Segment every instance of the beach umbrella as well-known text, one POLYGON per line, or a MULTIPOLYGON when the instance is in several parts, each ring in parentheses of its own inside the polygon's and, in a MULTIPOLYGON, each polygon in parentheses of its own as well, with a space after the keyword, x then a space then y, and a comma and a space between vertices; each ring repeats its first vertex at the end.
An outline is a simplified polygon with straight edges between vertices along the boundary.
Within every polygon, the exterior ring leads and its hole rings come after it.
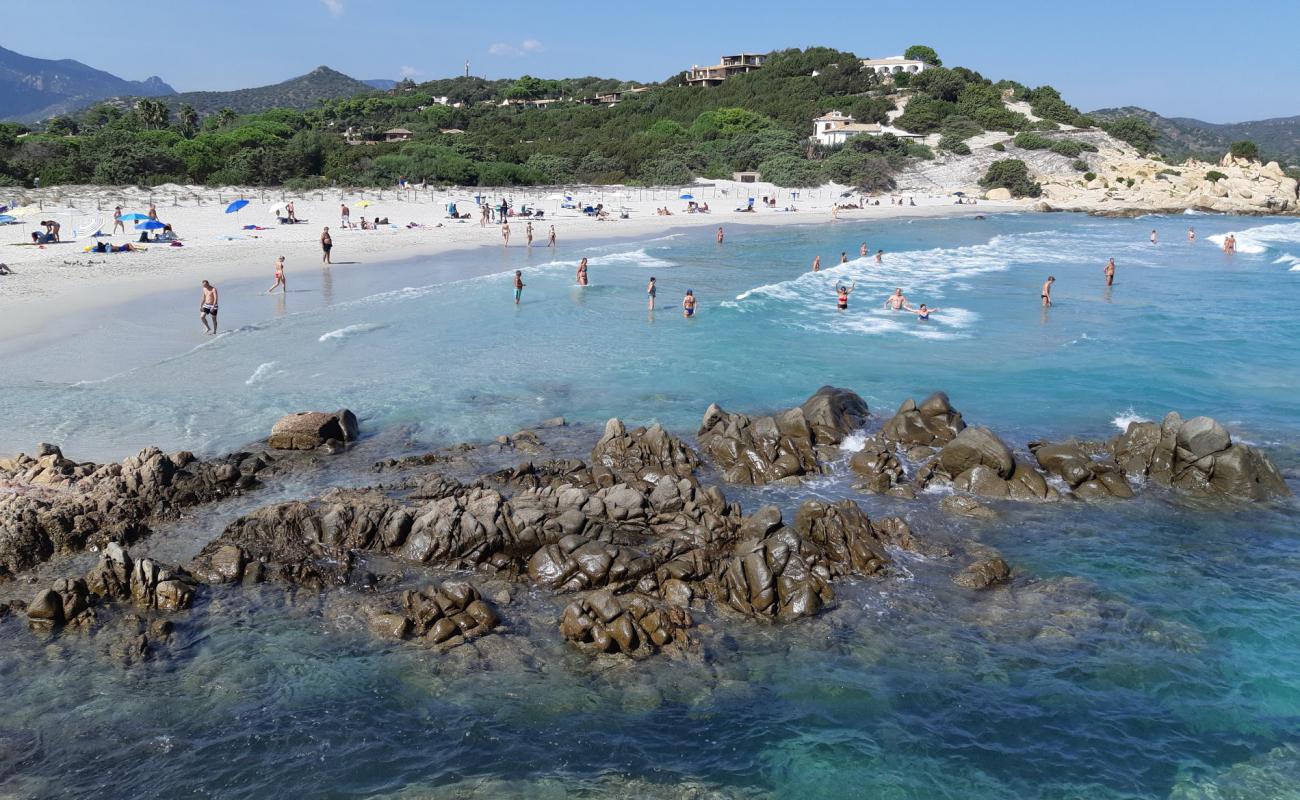
POLYGON ((141 221, 150 219, 147 215, 139 213, 123 214, 120 219, 124 221, 141 221))
POLYGON ((136 230, 153 230, 165 228, 165 224, 156 220, 146 220, 138 223, 134 226, 136 230))
POLYGON ((236 213, 249 204, 249 201, 245 199, 240 199, 231 203, 226 207, 225 212, 227 214, 236 213))
POLYGON ((954 196, 963 197, 965 196, 965 193, 961 191, 958 191, 953 193, 954 196))
POLYGON ((360 208, 366 208, 373 204, 367 200, 363 200, 354 204, 360 208))
POLYGON ((15 217, 8 215, 0 214, 0 224, 7 224, 12 223, 17 221, 15 217))
POLYGON ((693 200, 694 198, 692 194, 686 193, 682 193, 684 194, 679 195, 679 199, 686 200, 693 200))

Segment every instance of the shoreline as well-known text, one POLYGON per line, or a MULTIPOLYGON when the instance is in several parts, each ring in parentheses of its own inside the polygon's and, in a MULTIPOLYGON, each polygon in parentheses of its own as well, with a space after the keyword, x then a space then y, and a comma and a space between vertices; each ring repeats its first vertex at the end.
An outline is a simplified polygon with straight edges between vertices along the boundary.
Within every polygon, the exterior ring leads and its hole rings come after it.
MULTIPOLYGON (((212 241, 230 227, 213 206, 160 208, 159 218, 172 223, 186 244, 180 248, 153 243, 145 253, 96 254, 83 252, 83 241, 41 248, 0 246, 0 259, 16 271, 0 279, 0 336, 12 343, 46 334, 63 335, 58 324, 78 314, 123 304, 192 284, 208 279, 217 285, 265 274, 269 282, 275 257, 286 254, 289 274, 320 265, 319 235, 327 223, 335 240, 333 267, 371 267, 443 256, 463 257, 493 252, 501 243, 500 225, 479 226, 477 219, 454 223, 436 219, 423 229, 337 230, 337 201, 294 201, 305 223, 252 233, 259 238, 212 241)), ((800 203, 798 212, 716 210, 704 215, 675 212, 667 218, 655 215, 656 203, 676 204, 682 200, 637 200, 624 203, 632 217, 600 223, 576 214, 534 220, 534 251, 546 253, 546 230, 554 224, 559 246, 635 240, 703 227, 812 225, 917 218, 959 217, 1033 209, 1022 204, 982 201, 976 206, 954 205, 947 198, 917 197, 917 206, 882 205, 842 211, 837 219, 831 216, 830 202, 839 199, 838 192, 823 192, 824 199, 800 203)), ((433 193, 417 201, 379 201, 364 210, 403 225, 440 213, 447 197, 433 193)), ((522 247, 527 218, 511 218, 511 249, 522 247)), ((250 215, 240 215, 245 225, 256 220, 250 215)), ((130 237, 106 237, 121 244, 130 237)))

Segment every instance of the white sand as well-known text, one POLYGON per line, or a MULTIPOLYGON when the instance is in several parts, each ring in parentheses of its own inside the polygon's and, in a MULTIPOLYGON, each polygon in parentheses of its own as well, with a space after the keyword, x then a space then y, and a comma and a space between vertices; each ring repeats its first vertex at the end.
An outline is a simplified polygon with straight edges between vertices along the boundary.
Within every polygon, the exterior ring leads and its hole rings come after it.
MULTIPOLYGON (((34 191, 0 190, 0 196, 37 206, 19 225, 0 226, 0 262, 9 264, 15 274, 0 276, 0 337, 36 333, 65 315, 187 285, 197 287, 204 278, 220 287, 224 280, 264 274, 271 285, 275 257, 285 255, 288 273, 321 265, 319 239, 323 227, 329 225, 334 243, 333 258, 337 269, 367 269, 385 261, 502 244, 500 225, 480 227, 476 193, 497 204, 504 195, 516 209, 523 205, 545 209, 545 219, 534 221, 534 247, 545 249, 548 229, 554 224, 558 241, 649 237, 678 226, 722 226, 730 233, 737 225, 833 223, 832 204, 857 201, 857 196, 842 199, 843 186, 800 191, 792 202, 790 191, 770 186, 719 181, 712 185, 684 189, 711 206, 709 214, 687 214, 679 190, 600 187, 567 190, 519 188, 492 190, 323 190, 295 194, 269 190, 166 186, 148 190, 95 187, 57 187, 34 191), (121 204, 125 213, 145 213, 152 197, 161 220, 172 224, 184 247, 150 244, 147 252, 108 254, 82 252, 98 238, 41 247, 9 245, 28 240, 37 220, 61 218, 67 235, 72 217, 55 210, 74 208, 86 219, 102 213, 104 232, 112 230, 112 207, 121 204), (611 213, 609 221, 597 221, 548 198, 563 192, 589 204, 603 203, 611 213), (377 230, 339 229, 340 201, 349 205, 354 226, 365 218, 386 217, 393 224, 377 230), (759 208, 753 213, 737 213, 748 197, 778 196, 778 209, 794 203, 795 212, 759 208), (292 200, 300 225, 278 225, 271 210, 292 200), (463 223, 445 219, 449 199, 475 216, 463 223), (225 205, 242 195, 251 201, 239 214, 225 215, 225 205), (242 231, 247 223, 268 227, 263 231, 242 231), (420 230, 403 227, 410 221, 430 226, 420 230), (667 206, 673 216, 658 216, 655 209, 667 206), (624 207, 630 218, 617 218, 624 207)), ((915 196, 915 205, 891 205, 886 195, 879 206, 837 212, 839 221, 900 217, 965 215, 1028 208, 1023 204, 980 201, 978 205, 954 205, 952 196, 915 196)), ((512 218, 510 247, 524 247, 526 218, 512 218)), ((106 238, 115 245, 136 240, 138 231, 106 238)), ((855 241, 841 249, 856 249, 855 241)))

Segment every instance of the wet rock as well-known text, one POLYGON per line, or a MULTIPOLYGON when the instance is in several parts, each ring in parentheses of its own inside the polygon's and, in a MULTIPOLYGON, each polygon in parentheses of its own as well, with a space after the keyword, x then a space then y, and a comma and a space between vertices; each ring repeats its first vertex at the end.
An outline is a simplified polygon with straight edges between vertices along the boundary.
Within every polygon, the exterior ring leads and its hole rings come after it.
POLYGON ((616 596, 608 592, 598 591, 574 600, 564 609, 560 622, 560 633, 567 640, 589 654, 621 654, 637 658, 644 658, 670 646, 682 647, 690 643, 686 631, 693 623, 689 614, 680 607, 660 607, 651 599, 643 595, 616 596))
POLYGON ((1015 469, 1015 461, 1011 450, 990 430, 984 426, 964 429, 940 449, 936 459, 938 467, 948 474, 955 477, 977 467, 986 467, 996 478, 1010 479, 1015 469))
POLYGON ((721 570, 721 589, 724 601, 735 610, 762 620, 785 622, 815 615, 835 598, 829 583, 831 575, 825 566, 815 564, 819 548, 808 544, 793 529, 781 528, 762 539, 745 539, 738 543, 721 570))
POLYGON ((358 433, 357 419, 350 410, 342 409, 334 413, 318 412, 299 412, 285 416, 274 424, 268 442, 270 448, 284 450, 310 450, 325 445, 332 440, 340 442, 350 442, 356 440, 358 433))
MULTIPOLYGON (((863 448, 850 458, 850 468, 862 478, 854 487, 861 490, 879 494, 885 494, 897 489, 911 489, 905 486, 906 475, 903 465, 896 455, 893 446, 880 438, 867 439, 863 448)), ((912 491, 910 500, 916 495, 912 491)))
POLYGON ((647 428, 638 428, 628 431, 620 419, 610 419, 606 425, 604 434, 592 450, 592 461, 610 470, 624 481, 639 480, 648 485, 653 485, 665 476, 677 479, 690 479, 701 462, 692 449, 679 439, 669 434, 657 423, 647 428))
POLYGON ((38 591, 26 610, 29 622, 34 628, 49 629, 78 625, 90 625, 96 622, 95 606, 112 601, 129 601, 141 608, 172 612, 188 608, 192 605, 197 581, 184 570, 144 558, 136 561, 119 545, 115 543, 106 548, 99 563, 82 578, 66 578, 55 581, 49 588, 38 591))
POLYGON ((844 389, 823 387, 801 406, 774 415, 754 418, 724 411, 715 404, 706 411, 698 433, 701 446, 710 455, 729 482, 760 485, 821 472, 821 461, 835 457, 834 448, 845 436, 865 425, 868 414, 867 404, 857 395, 844 389))
POLYGON ((529 576, 538 585, 554 591, 569 592, 600 588, 618 592, 632 588, 645 576, 653 574, 657 564, 652 559, 633 549, 570 535, 540 549, 531 558, 528 565, 529 576))
POLYGON ((980 590, 989 588, 995 585, 1008 582, 1011 577, 1011 571, 1009 566, 1003 559, 995 557, 975 562, 955 574, 952 579, 953 583, 968 589, 980 590))
POLYGON ((1185 421, 1176 413, 1170 412, 1160 424, 1149 422, 1132 422, 1125 433, 1109 441, 1109 449, 1118 465, 1126 472, 1143 476, 1157 484, 1196 494, 1251 500, 1263 500, 1292 494, 1280 472, 1258 448, 1233 442, 1225 428, 1209 417, 1198 417, 1185 421))
POLYGON ((939 504, 940 509, 952 514, 980 519, 995 519, 998 515, 993 509, 967 496, 954 494, 944 497, 939 504))
POLYGON ((941 446, 954 440, 966 427, 961 414, 952 408, 948 396, 942 392, 936 392, 918 404, 912 399, 906 400, 894 415, 884 425, 880 435, 888 441, 905 446, 941 446))
POLYGON ((455 646, 488 633, 501 624, 498 615, 482 598, 476 588, 467 582, 449 582, 415 591, 404 591, 400 596, 401 616, 408 623, 404 626, 395 625, 389 614, 389 634, 401 633, 397 638, 422 638, 433 644, 445 647, 455 646))
POLYGON ((1087 500, 1112 497, 1121 498, 1132 498, 1134 494, 1118 464, 1112 460, 1098 461, 1093 459, 1080 443, 1070 442, 1057 444, 1034 442, 1028 446, 1038 463, 1046 472, 1059 478, 1069 486, 1074 496, 1087 500))
POLYGON ((891 560, 885 550, 886 541, 858 505, 850 500, 843 500, 833 503, 816 500, 809 500, 802 503, 795 515, 794 529, 801 537, 822 547, 826 556, 822 560, 836 577, 849 574, 868 576, 883 573, 891 560))

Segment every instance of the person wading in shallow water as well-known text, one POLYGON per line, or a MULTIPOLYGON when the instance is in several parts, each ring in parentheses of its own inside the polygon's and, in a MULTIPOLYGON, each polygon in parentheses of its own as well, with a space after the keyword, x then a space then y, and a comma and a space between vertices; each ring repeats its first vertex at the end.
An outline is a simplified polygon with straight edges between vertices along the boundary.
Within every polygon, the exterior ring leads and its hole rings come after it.
POLYGON ((583 287, 588 286, 588 259, 584 256, 580 262, 577 269, 576 277, 578 285, 583 287))
POLYGON ((723 243, 725 237, 724 232, 722 227, 717 228, 716 240, 719 244, 723 243))
POLYGON ((1106 280, 1106 284, 1108 287, 1113 285, 1115 272, 1115 262, 1114 258, 1110 258, 1105 267, 1104 272, 1106 280))
POLYGON ((1051 297, 1051 290, 1055 280, 1054 276, 1049 276, 1043 285, 1040 293, 1043 307, 1046 308, 1052 306, 1051 297))
POLYGON ((840 312, 846 311, 848 307, 849 296, 856 287, 856 282, 849 286, 838 285, 836 290, 837 294, 837 307, 840 312))
POLYGON ((208 280, 202 280, 202 288, 200 309, 201 313, 201 320, 208 334, 217 334, 218 296, 218 291, 216 287, 211 285, 208 280), (212 322, 209 328, 209 316, 212 322))
POLYGON ((687 289, 682 302, 683 316, 687 318, 693 317, 696 307, 697 302, 692 289, 687 289))
POLYGON ((655 301, 657 293, 656 279, 653 275, 649 280, 647 287, 648 303, 648 309, 653 311, 655 307, 655 301))
POLYGON ((514 300, 515 304, 519 304, 521 299, 522 291, 525 286, 524 282, 522 280, 522 272, 516 269, 514 277, 514 300))

